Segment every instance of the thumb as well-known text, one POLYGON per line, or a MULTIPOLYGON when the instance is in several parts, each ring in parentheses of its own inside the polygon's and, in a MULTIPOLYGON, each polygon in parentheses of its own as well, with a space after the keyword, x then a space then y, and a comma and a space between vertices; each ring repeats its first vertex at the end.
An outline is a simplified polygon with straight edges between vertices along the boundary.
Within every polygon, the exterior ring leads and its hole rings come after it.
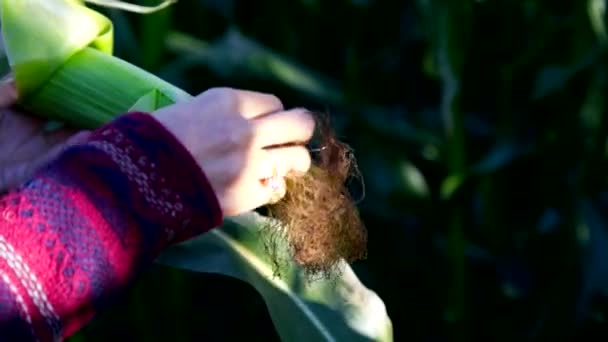
POLYGON ((82 131, 73 135, 64 142, 56 145, 42 155, 32 160, 4 166, 0 165, 0 193, 6 192, 30 179, 38 170, 51 162, 68 147, 76 145, 85 141, 90 134, 90 131, 82 131))
POLYGON ((74 134, 64 141, 55 145, 50 149, 42 155, 34 160, 28 162, 32 170, 32 174, 42 167, 49 163, 65 150, 65 149, 78 144, 85 142, 91 132, 89 131, 81 131, 75 134, 74 134))
POLYGON ((18 95, 12 75, 9 74, 0 80, 0 108, 7 108, 15 104, 18 99, 18 95))

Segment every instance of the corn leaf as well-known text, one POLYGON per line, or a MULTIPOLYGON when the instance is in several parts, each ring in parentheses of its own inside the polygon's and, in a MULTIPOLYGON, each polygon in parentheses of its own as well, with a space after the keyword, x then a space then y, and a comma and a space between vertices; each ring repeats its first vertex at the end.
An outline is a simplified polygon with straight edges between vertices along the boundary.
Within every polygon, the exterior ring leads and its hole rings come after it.
POLYGON ((91 46, 107 54, 112 54, 113 38, 112 24, 109 19, 73 0, 49 1, 23 0, 0 1, 0 22, 2 22, 2 35, 8 60, 13 73, 20 96, 26 98, 46 82, 52 74, 60 68, 72 56, 87 46, 91 46))
MULTIPOLYGON (((364 286, 347 263, 342 263, 334 278, 322 279, 307 283, 301 270, 294 264, 290 264, 281 270, 281 277, 273 275, 272 263, 260 242, 260 229, 269 219, 255 213, 249 213, 231 219, 220 229, 169 249, 158 259, 159 263, 192 271, 222 274, 237 278, 252 285, 264 299, 278 334, 283 341, 392 341, 393 336, 392 325, 383 302, 378 295, 364 286)), ((284 248, 282 254, 288 253, 284 248)))

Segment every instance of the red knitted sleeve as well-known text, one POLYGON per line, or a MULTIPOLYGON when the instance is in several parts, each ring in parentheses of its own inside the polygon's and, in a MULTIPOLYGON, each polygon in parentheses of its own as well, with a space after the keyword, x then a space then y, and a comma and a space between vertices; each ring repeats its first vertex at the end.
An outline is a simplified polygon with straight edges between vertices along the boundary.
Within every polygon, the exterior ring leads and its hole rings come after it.
POLYGON ((186 149, 150 115, 143 113, 130 113, 92 133, 85 143, 69 148, 53 162, 20 188, 0 197, 0 341, 56 341, 71 335, 85 324, 101 309, 126 288, 145 267, 150 265, 163 249, 173 242, 187 239, 221 224, 222 216, 218 202, 204 174, 186 149))

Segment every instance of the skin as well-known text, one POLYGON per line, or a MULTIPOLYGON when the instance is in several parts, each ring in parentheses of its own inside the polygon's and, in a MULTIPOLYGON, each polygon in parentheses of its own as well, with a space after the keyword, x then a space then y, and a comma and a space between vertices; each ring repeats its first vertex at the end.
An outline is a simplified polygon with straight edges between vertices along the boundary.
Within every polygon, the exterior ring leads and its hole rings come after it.
MULTIPOLYGON (((188 101, 165 107, 151 114, 172 133, 192 155, 209 180, 225 216, 234 216, 277 201, 285 195, 285 176, 289 173, 307 172, 311 165, 310 154, 303 144, 312 137, 316 125, 312 115, 304 109, 285 109, 279 99, 273 95, 229 88, 213 88, 188 101), (278 189, 270 187, 267 180, 274 176, 278 177, 278 189)), ((89 132, 63 129, 50 134, 43 131, 44 121, 17 109, 14 105, 18 97, 12 80, 9 75, 0 85, 0 192, 6 191, 30 178, 37 169, 49 162, 66 147, 83 141, 89 132)))
POLYGON ((33 176, 36 170, 49 162, 65 148, 71 144, 77 143, 85 139, 89 132, 85 131, 77 132, 73 130, 63 129, 50 133, 44 131, 44 121, 23 111, 14 106, 17 99, 17 93, 11 79, 6 78, 0 82, 0 193, 8 191, 33 176))
POLYGON ((170 131, 175 135, 194 157, 207 176, 218 198, 225 216, 237 215, 276 201, 285 195, 285 176, 292 172, 307 172, 311 165, 310 154, 303 144, 312 137, 315 126, 314 118, 308 111, 301 109, 285 110, 280 100, 272 95, 228 88, 213 88, 201 94, 190 101, 166 107, 152 114, 170 131), (280 184, 278 191, 270 188, 265 180, 273 176, 277 176, 280 184))

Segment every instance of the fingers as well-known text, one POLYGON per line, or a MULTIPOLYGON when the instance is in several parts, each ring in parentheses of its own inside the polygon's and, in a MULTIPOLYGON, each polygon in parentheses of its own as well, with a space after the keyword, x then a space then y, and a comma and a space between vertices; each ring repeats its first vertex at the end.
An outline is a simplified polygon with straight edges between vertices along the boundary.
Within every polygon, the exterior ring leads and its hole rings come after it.
POLYGON ((234 90, 236 93, 236 97, 238 102, 237 107, 239 112, 246 118, 250 119, 271 113, 284 110, 284 107, 282 103, 277 97, 273 95, 244 90, 234 90))
POLYGON ((71 139, 75 131, 68 129, 62 129, 51 132, 45 132, 42 126, 42 122, 33 117, 12 113, 5 119, 8 119, 1 128, 5 132, 12 132, 4 137, 0 137, 0 144, 2 151, 13 151, 11 159, 3 158, 9 156, 0 156, 0 160, 25 161, 30 161, 44 154, 53 147, 62 144, 66 144, 66 140, 71 139))
POLYGON ((285 178, 279 176, 261 180, 258 184, 258 188, 254 191, 258 205, 256 207, 263 206, 267 204, 273 204, 279 201, 286 195, 287 189, 285 178))
POLYGON ((258 182, 255 186, 248 188, 247 206, 238 205, 243 209, 237 210, 229 210, 227 216, 237 215, 245 211, 252 210, 269 204, 273 204, 281 200, 286 194, 286 189, 285 180, 280 177, 276 178, 277 186, 273 187, 267 180, 258 182))
POLYGON ((6 108, 12 106, 17 101, 18 97, 17 91, 15 85, 11 76, 10 75, 4 77, 0 82, 0 108, 6 108))
POLYGON ((37 171, 54 160, 56 158, 68 147, 84 142, 90 133, 89 131, 81 131, 63 142, 55 144, 48 150, 37 158, 30 160, 23 161, 0 167, 0 193, 7 191, 14 187, 19 185, 31 178, 37 171))
POLYGON ((293 110, 283 111, 257 118, 253 122, 256 137, 254 143, 257 146, 264 147, 294 143, 304 143, 311 139, 313 135, 315 126, 315 122, 312 116, 307 110, 301 109, 291 109, 293 110))
POLYGON ((0 80, 0 82, 4 83, 9 82, 13 82, 14 78, 12 73, 10 71, 9 73, 3 76, 0 80))
POLYGON ((212 88, 201 94, 197 99, 207 108, 211 106, 216 107, 214 111, 219 112, 231 113, 236 112, 245 118, 250 119, 270 113, 283 110, 284 108, 282 102, 274 95, 245 90, 229 88, 212 88))
POLYGON ((76 145, 82 143, 83 143, 88 139, 92 132, 88 130, 82 130, 72 135, 66 140, 65 145, 70 146, 76 145))
POLYGON ((9 191, 16 186, 17 186, 22 182, 30 177, 30 168, 27 163, 18 163, 20 164, 15 164, 8 167, 0 167, 0 193, 4 193, 9 191))
POLYGON ((276 164, 277 172, 280 177, 284 177, 288 175, 292 172, 301 173, 306 173, 309 169, 311 165, 311 156, 307 149, 303 146, 291 146, 287 147, 275 148, 268 150, 270 155, 270 159, 276 164))
POLYGON ((228 88, 211 88, 196 98, 199 103, 208 109, 212 107, 209 111, 215 113, 234 113, 235 111, 245 118, 252 121, 256 129, 258 138, 257 147, 303 142, 309 140, 312 136, 315 124, 313 117, 309 112, 303 109, 294 109, 285 111, 282 102, 276 96, 252 91, 228 88))
POLYGON ((306 173, 309 169, 312 163, 310 154, 306 148, 302 146, 291 146, 287 147, 274 148, 267 150, 263 150, 264 154, 259 159, 260 170, 258 175, 259 179, 266 179, 274 176, 283 177, 288 176, 291 172, 302 173, 306 173))
POLYGON ((210 181, 226 216, 235 215, 269 203, 273 203, 285 196, 286 190, 285 177, 292 173, 306 173, 311 166, 311 156, 302 144, 310 140, 314 134, 315 121, 311 113, 303 109, 285 110, 283 104, 276 96, 245 90, 226 88, 213 88, 197 96, 193 101, 166 107, 153 113, 161 123, 177 136, 185 147, 194 154, 210 181), (208 139, 199 139, 203 135, 208 139))
POLYGON ((303 146, 296 145, 284 146, 279 145, 303 143, 310 140, 314 132, 315 124, 314 120, 308 111, 300 109, 276 112, 266 115, 254 117, 253 121, 255 133, 254 146, 262 148, 261 152, 266 152, 260 163, 259 185, 260 189, 255 193, 259 204, 273 204, 281 200, 287 192, 285 178, 290 172, 303 173, 308 171, 311 165, 311 157, 309 151, 303 146))
POLYGON ((311 158, 307 149, 302 146, 290 146, 271 149, 262 151, 262 155, 259 159, 260 171, 258 177, 259 181, 258 185, 259 189, 254 192, 260 205, 277 202, 284 197, 287 191, 285 177, 292 172, 303 173, 307 172, 311 164, 311 158))
POLYGON ((271 179, 269 183, 266 184, 266 190, 267 198, 265 203, 274 204, 278 202, 286 195, 287 189, 285 179, 282 177, 276 177, 271 179))

